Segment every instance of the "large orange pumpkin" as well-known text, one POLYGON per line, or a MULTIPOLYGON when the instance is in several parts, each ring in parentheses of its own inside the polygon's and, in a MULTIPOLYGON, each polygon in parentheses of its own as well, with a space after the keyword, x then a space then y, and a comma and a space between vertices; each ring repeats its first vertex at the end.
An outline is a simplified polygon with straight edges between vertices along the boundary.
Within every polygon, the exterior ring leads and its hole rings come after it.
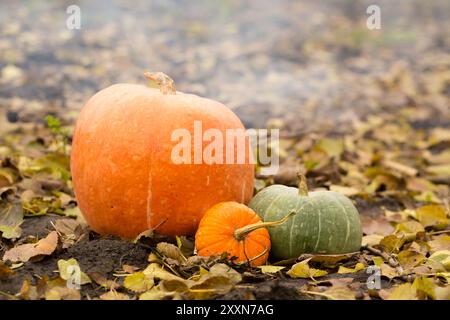
MULTIPOLYGON (((173 147, 181 141, 172 141, 173 130, 186 129, 192 136, 191 146, 192 158, 198 149, 204 150, 211 142, 195 139, 194 122, 201 121, 202 130, 217 129, 225 138, 227 129, 244 129, 240 120, 233 112, 221 103, 194 95, 175 91, 170 82, 160 80, 161 90, 135 84, 117 84, 100 91, 91 98, 82 109, 74 131, 71 159, 71 169, 74 189, 80 209, 92 229, 102 234, 112 234, 131 239, 146 229, 155 228, 158 233, 169 235, 190 235, 195 233, 199 222, 206 210, 215 204, 224 201, 249 202, 253 191, 253 166, 249 160, 249 151, 246 147, 245 163, 216 164, 205 163, 177 164, 172 159, 173 147)), ((223 154, 227 151, 224 145, 223 154)), ((164 80, 169 78, 159 77, 164 80)))

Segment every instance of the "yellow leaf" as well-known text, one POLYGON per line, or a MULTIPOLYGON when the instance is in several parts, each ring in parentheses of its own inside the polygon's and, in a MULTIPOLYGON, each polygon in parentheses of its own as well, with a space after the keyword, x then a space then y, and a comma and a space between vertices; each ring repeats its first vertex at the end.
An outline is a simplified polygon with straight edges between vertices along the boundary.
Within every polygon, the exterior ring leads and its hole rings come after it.
POLYGON ((111 290, 101 295, 100 298, 102 300, 130 300, 130 298, 128 295, 121 293, 115 291, 115 290, 111 290))
POLYGON ((396 269, 385 263, 383 263, 378 267, 380 267, 381 275, 382 275, 390 279, 392 279, 399 276, 399 275, 396 269))
POLYGON ((152 277, 145 275, 144 272, 136 272, 136 273, 126 276, 124 280, 124 287, 132 291, 137 292, 144 292, 149 290, 153 287, 154 283, 152 277))
POLYGON ((433 240, 428 242, 428 244, 430 247, 430 251, 433 252, 441 250, 450 250, 450 236, 448 235, 443 235, 439 237, 438 237, 433 240))
POLYGON ((355 188, 351 187, 342 186, 338 185, 331 185, 330 187, 330 191, 338 192, 350 197, 351 196, 359 194, 361 191, 355 188))
POLYGON ((383 238, 384 238, 384 236, 376 234, 373 234, 365 236, 362 239, 362 246, 366 246, 369 245, 371 246, 378 245, 383 238))
POLYGON ((416 211, 416 216, 420 223, 425 227, 434 227, 439 229, 443 229, 449 224, 449 220, 446 213, 445 208, 439 205, 428 205, 418 208, 416 211))
POLYGON ((398 286, 394 288, 394 289, 389 296, 387 300, 417 300, 417 297, 416 290, 413 286, 413 285, 409 283, 405 283, 398 286))
POLYGON ((72 279, 75 284, 82 285, 86 284, 91 282, 90 278, 83 272, 82 272, 76 259, 72 258, 68 260, 58 259, 58 268, 60 276, 63 280, 68 280, 72 279))
POLYGON ((365 265, 364 264, 359 262, 359 263, 356 264, 354 268, 347 268, 343 266, 340 266, 338 272, 340 274, 342 274, 355 273, 364 269, 365 269, 365 265))
POLYGON ((405 269, 409 269, 414 267, 420 264, 426 260, 425 256, 417 252, 410 250, 403 250, 398 254, 397 258, 400 265, 405 269))
POLYGON ((289 271, 286 273, 293 278, 310 278, 315 279, 313 278, 324 276, 328 274, 327 271, 316 269, 309 267, 308 262, 308 261, 312 259, 307 259, 305 260, 300 262, 293 265, 289 271))
POLYGON ((262 273, 275 273, 285 268, 286 267, 280 266, 265 265, 257 267, 261 269, 262 273))
POLYGON ((448 250, 443 250, 439 251, 436 251, 427 259, 435 261, 439 263, 443 266, 445 270, 450 271, 450 251, 448 250))
POLYGON ((420 277, 422 278, 416 278, 413 283, 412 287, 416 289, 416 294, 420 296, 422 295, 425 297, 420 297, 423 299, 427 297, 429 297, 433 299, 436 299, 435 288, 436 286, 432 279, 424 277, 420 277))

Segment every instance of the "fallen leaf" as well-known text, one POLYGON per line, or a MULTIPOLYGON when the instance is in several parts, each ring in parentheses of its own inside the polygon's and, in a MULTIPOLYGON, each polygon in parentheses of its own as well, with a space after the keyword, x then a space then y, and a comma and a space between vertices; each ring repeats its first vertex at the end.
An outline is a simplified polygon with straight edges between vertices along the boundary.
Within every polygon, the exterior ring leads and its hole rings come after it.
POLYGON ((0 208, 0 227, 1 237, 7 239, 16 239, 20 237, 22 232, 20 226, 23 221, 23 210, 21 204, 7 204, 5 208, 0 208))
POLYGON ((114 290, 111 290, 107 292, 99 296, 101 297, 98 297, 102 300, 130 300, 130 297, 127 295, 123 293, 120 293, 114 290))
POLYGON ((351 187, 336 185, 330 185, 330 191, 332 191, 337 192, 349 197, 359 194, 361 191, 355 188, 351 187))
POLYGON ((340 266, 337 273, 340 274, 356 273, 357 272, 365 269, 365 265, 362 263, 358 262, 355 266, 354 268, 349 268, 342 266, 340 266))
POLYGON ((176 292, 172 292, 162 291, 158 288, 154 287, 152 289, 144 293, 139 296, 139 300, 162 300, 164 299, 169 298, 176 299, 174 298, 180 299, 179 293, 176 292))
POLYGON ((438 229, 442 229, 446 227, 449 223, 446 212, 445 208, 439 205, 427 205, 416 209, 416 216, 419 222, 425 227, 434 227, 438 229))
POLYGON ((78 285, 83 285, 91 282, 90 278, 83 272, 82 272, 76 259, 72 258, 68 260, 59 259, 57 263, 59 272, 61 278, 67 281, 72 281, 73 284, 78 285))
POLYGON ((380 245, 383 247, 386 252, 391 253, 397 253, 403 245, 405 241, 403 238, 400 238, 395 235, 390 235, 385 237, 380 241, 380 245))
POLYGON ((327 275, 328 273, 327 271, 318 269, 311 268, 308 264, 308 263, 311 259, 311 258, 300 262, 293 265, 289 271, 286 273, 293 278, 309 278, 313 279, 319 277, 327 275))
POLYGON ((110 280, 108 279, 100 273, 98 272, 92 272, 88 275, 90 279, 91 279, 96 283, 102 287, 103 287, 109 290, 113 289, 115 290, 121 287, 116 281, 110 280))
POLYGON ((422 300, 428 297, 432 299, 436 299, 435 289, 436 285, 433 281, 432 279, 425 277, 419 277, 421 278, 416 278, 413 283, 412 286, 416 291, 416 295, 422 300))
POLYGON ((334 300, 355 300, 355 292, 351 289, 346 286, 342 285, 337 285, 329 288, 322 292, 323 295, 329 299, 334 300))
POLYGON ((152 263, 144 269, 143 272, 145 275, 150 277, 162 280, 170 280, 174 279, 178 280, 183 279, 162 268, 158 263, 152 263))
POLYGON ((417 252, 410 250, 403 250, 398 254, 397 258, 399 263, 402 267, 403 269, 407 270, 412 268, 426 261, 426 257, 423 255, 417 252))
POLYGON ((432 260, 441 264, 445 270, 450 271, 450 250, 441 250, 433 253, 433 254, 427 259, 432 260))
POLYGON ((281 266, 265 265, 261 265, 263 266, 258 266, 262 273, 266 274, 267 273, 278 273, 276 272, 280 271, 286 267, 281 266))
POLYGON ((370 234, 372 235, 363 236, 362 241, 362 246, 374 246, 380 244, 381 240, 385 237, 382 235, 374 234, 370 234))
POLYGON ((69 288, 61 286, 62 287, 54 287, 50 289, 47 290, 45 294, 45 299, 48 300, 80 300, 81 298, 80 292, 77 289, 73 288, 69 288))
POLYGON ((392 279, 399 276, 399 275, 396 269, 385 263, 383 263, 378 267, 380 267, 381 275, 386 277, 390 279, 392 279))
POLYGON ((62 242, 62 247, 67 248, 71 246, 80 240, 88 235, 89 231, 87 224, 81 222, 74 219, 58 219, 54 224, 55 230, 60 234, 62 242))
POLYGON ((0 279, 6 278, 13 274, 13 270, 6 265, 1 261, 0 262, 0 279))
POLYGON ((165 242, 161 242, 157 244, 156 249, 162 256, 176 260, 180 262, 184 261, 185 259, 181 252, 180 248, 170 243, 165 242))
POLYGON ((428 245, 430 246, 430 251, 433 252, 443 250, 450 250, 450 236, 448 235, 442 235, 440 236, 435 238, 434 240, 428 241, 428 245))
POLYGON ((411 283, 406 283, 398 286, 393 289, 390 294, 387 300, 415 300, 419 299, 417 297, 416 290, 411 283))
POLYGON ((391 223, 386 220, 386 218, 380 217, 376 219, 374 219, 368 216, 362 216, 361 221, 363 233, 367 235, 371 235, 376 234, 385 236, 389 235, 394 232, 394 228, 391 224, 391 223))
POLYGON ((40 256, 49 255, 53 253, 57 246, 58 240, 58 236, 56 231, 52 231, 44 238, 33 244, 23 244, 6 251, 3 257, 3 261, 9 260, 13 262, 25 262, 29 260, 40 256))
POLYGON ((142 272, 136 272, 138 273, 131 274, 125 277, 124 282, 124 287, 132 291, 141 293, 149 290, 154 286, 154 282, 152 277, 147 275, 142 272))

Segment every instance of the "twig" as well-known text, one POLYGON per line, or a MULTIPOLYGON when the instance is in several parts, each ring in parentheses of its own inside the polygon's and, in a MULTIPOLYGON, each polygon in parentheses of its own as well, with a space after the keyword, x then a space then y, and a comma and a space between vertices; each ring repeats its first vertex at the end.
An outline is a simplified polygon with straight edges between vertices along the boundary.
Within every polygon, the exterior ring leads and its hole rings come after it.
POLYGON ((425 234, 429 235, 435 235, 447 233, 450 233, 450 229, 448 230, 444 230, 429 232, 425 234))
POLYGON ((387 253, 373 247, 369 245, 365 245, 367 246, 362 246, 361 249, 365 249, 373 253, 374 254, 379 256, 383 258, 391 267, 396 268, 400 265, 399 264, 392 256, 387 253))

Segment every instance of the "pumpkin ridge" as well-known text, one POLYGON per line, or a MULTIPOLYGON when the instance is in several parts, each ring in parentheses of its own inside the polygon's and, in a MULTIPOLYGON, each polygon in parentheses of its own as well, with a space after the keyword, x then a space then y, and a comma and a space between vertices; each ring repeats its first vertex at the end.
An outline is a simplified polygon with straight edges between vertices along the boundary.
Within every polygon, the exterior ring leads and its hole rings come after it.
POLYGON ((271 208, 274 203, 280 198, 281 198, 282 194, 275 196, 274 198, 267 208, 265 214, 264 212, 263 221, 266 221, 266 215, 271 212, 271 208))
MULTIPOLYGON (((298 210, 297 207, 300 202, 299 200, 295 206, 296 215, 292 218, 290 232, 289 231, 290 237, 289 239, 292 239, 292 235, 293 229, 295 225, 295 218, 298 216, 300 216, 300 211, 305 207, 309 205, 309 203, 307 202, 303 204, 302 205, 298 210)), ((290 255, 292 255, 292 241, 289 241, 290 248, 289 253, 290 251, 290 255)))
POLYGON ((345 240, 343 244, 342 250, 346 248, 348 241, 348 240, 350 233, 350 223, 346 208, 345 207, 338 199, 333 198, 333 201, 336 203, 344 210, 346 219, 346 235, 345 240))

